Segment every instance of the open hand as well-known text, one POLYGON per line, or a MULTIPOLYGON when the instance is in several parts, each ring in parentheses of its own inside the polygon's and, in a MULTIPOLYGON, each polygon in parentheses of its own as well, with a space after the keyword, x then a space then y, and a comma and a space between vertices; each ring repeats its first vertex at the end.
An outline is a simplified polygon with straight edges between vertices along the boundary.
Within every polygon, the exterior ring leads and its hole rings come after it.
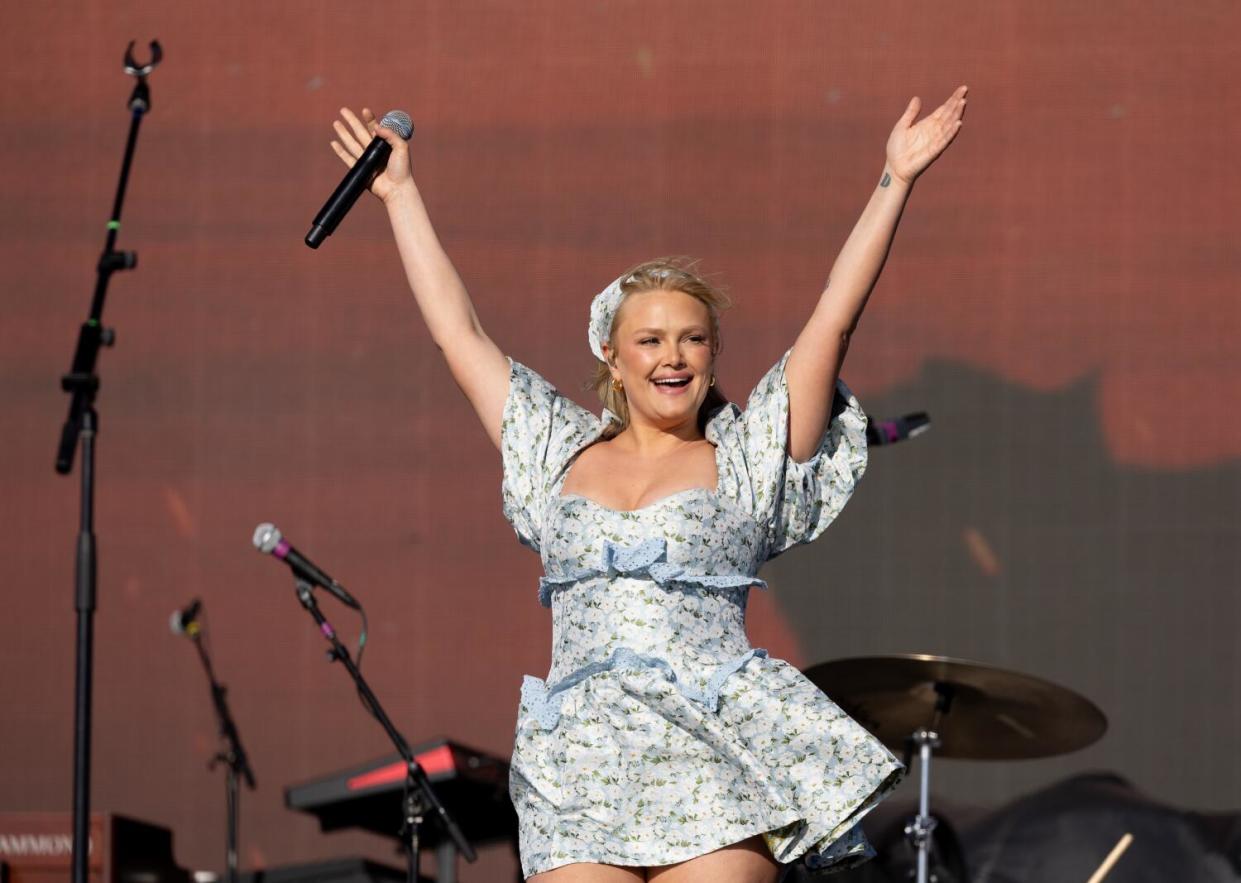
POLYGON ((393 148, 383 171, 375 177, 369 188, 373 194, 385 202, 402 187, 411 186, 413 181, 407 142, 398 135, 385 128, 380 127, 370 108, 363 108, 361 119, 348 108, 341 108, 342 120, 333 121, 333 126, 338 139, 331 142, 332 149, 348 167, 352 167, 375 135, 381 137, 393 148))
POLYGON ((913 98, 889 137, 886 148, 888 164, 893 174, 911 184, 950 144, 962 126, 966 102, 967 86, 961 86, 935 111, 915 124, 914 121, 922 105, 918 97, 913 98))

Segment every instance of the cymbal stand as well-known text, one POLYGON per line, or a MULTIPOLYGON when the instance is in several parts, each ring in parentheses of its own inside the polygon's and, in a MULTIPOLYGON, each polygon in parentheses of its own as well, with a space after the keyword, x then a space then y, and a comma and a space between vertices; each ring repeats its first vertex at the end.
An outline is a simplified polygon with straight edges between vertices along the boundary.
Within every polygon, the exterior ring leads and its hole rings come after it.
POLYGON ((930 799, 929 788, 931 763, 934 749, 940 747, 941 743, 938 731, 943 718, 950 710, 953 697, 953 687, 938 681, 934 686, 937 697, 931 721, 928 727, 916 731, 909 737, 906 754, 906 765, 910 761, 913 746, 917 746, 919 756, 920 786, 918 815, 906 826, 905 833, 917 854, 916 883, 928 883, 930 850, 937 821, 930 814, 930 799))

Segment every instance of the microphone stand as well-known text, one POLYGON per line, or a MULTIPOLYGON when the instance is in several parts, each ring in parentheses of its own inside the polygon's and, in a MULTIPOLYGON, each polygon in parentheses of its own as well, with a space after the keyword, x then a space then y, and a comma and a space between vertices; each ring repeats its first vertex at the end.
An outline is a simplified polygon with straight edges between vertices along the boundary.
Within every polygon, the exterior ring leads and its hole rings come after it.
POLYGON ((405 763, 406 771, 401 837, 407 853, 407 883, 417 883, 420 842, 420 829, 428 812, 437 818, 461 854, 470 862, 476 861, 476 853, 435 793, 425 772, 417 762, 407 742, 391 722, 345 647, 340 642, 334 629, 319 609, 310 583, 298 578, 295 582, 296 593, 299 601, 317 623, 321 632, 331 645, 328 655, 328 662, 340 662, 350 674, 365 705, 380 723, 405 763))
POLYGON ((211 662, 201 638, 201 627, 196 623, 190 623, 185 632, 193 642, 206 672, 220 732, 225 747, 209 762, 209 769, 214 769, 219 762, 226 764, 226 866, 228 883, 238 883, 239 776, 243 777, 249 789, 254 790, 256 786, 254 775, 246 754, 241 744, 238 731, 229 709, 226 698, 227 688, 216 680, 211 662))
POLYGON ((128 102, 131 123, 103 252, 97 265, 97 278, 88 319, 81 327, 70 371, 61 378, 61 388, 72 396, 54 464, 58 474, 69 474, 79 440, 82 447, 80 526, 76 550, 75 576, 76 644, 74 735, 74 777, 72 883, 87 883, 89 835, 94 616, 96 606, 97 566, 95 536, 93 532, 94 500, 94 443, 99 423, 94 404, 99 385, 96 363, 100 347, 111 347, 115 340, 114 329, 102 327, 101 317, 111 273, 136 267, 137 253, 115 250, 122 206, 141 119, 150 108, 150 94, 145 80, 163 56, 158 41, 151 41, 152 61, 142 66, 133 59, 131 40, 125 53, 125 72, 138 80, 128 102))

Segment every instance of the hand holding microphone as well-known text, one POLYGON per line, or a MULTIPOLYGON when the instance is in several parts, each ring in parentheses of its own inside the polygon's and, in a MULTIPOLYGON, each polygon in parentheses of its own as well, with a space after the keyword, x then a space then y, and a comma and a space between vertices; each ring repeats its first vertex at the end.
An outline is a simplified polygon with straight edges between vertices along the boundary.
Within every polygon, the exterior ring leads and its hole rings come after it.
POLYGON ((363 191, 368 188, 384 202, 401 186, 413 183, 406 141, 413 135, 413 123, 409 116, 400 110, 392 110, 377 122, 372 112, 364 107, 361 120, 347 107, 340 110, 345 122, 338 120, 333 123, 337 138, 330 145, 349 169, 342 181, 315 218, 305 241, 312 248, 316 248, 332 233, 363 191))

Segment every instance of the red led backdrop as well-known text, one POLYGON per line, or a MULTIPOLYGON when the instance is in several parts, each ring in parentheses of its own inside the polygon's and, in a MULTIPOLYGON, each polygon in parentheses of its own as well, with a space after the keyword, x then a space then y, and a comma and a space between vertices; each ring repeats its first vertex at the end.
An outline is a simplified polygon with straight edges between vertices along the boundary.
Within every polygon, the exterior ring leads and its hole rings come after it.
MULTIPOLYGON (((499 463, 418 320, 380 209, 367 198, 318 253, 301 244, 310 219, 342 171, 327 145, 339 106, 404 107, 415 117, 415 171, 444 241, 498 344, 577 397, 591 363, 584 336, 588 299, 623 267, 656 254, 695 254, 738 301, 725 323, 721 386, 739 398, 794 337, 879 173, 887 132, 913 93, 936 103, 962 82, 972 90, 959 142, 918 184, 843 373, 873 415, 929 410, 935 429, 912 444, 875 452, 858 496, 823 541, 773 562, 751 615, 753 641, 801 664, 865 653, 928 651, 981 659, 1065 683, 1103 706, 1113 727, 1094 748, 1055 762, 941 766, 939 791, 990 806, 1079 768, 1114 768, 1160 799, 1205 808, 1233 807, 1241 790, 1241 666, 1236 637, 1241 618, 1238 230, 1241 77, 1234 44, 1241 17, 1234 3, 998 4, 784 3, 48 3, 5 12, 0 240, 6 277, 0 336, 0 412, 5 420, 0 549, 6 572, 0 688, 0 810, 70 808, 73 648, 72 575, 78 481, 53 475, 52 456, 67 401, 56 387, 86 308, 127 124, 121 57, 127 40, 161 39, 167 59, 151 79, 155 107, 143 126, 119 245, 140 252, 138 271, 115 278, 105 316, 119 342, 102 356, 94 804, 172 826, 182 865, 221 868, 223 775, 205 768, 217 745, 211 708, 193 648, 166 630, 168 613, 201 597, 215 660, 260 782, 243 800, 243 863, 268 865, 361 851, 392 860, 381 840, 319 833, 313 821, 283 809, 282 787, 387 751, 292 595, 287 573, 249 548, 254 524, 271 519, 365 601, 373 630, 364 668, 398 724, 415 740, 441 733, 507 755, 521 674, 546 671, 550 627, 534 596, 539 562, 517 544, 499 512, 499 463)), ((512 862, 500 851, 466 872, 466 880, 500 879, 512 862)))

